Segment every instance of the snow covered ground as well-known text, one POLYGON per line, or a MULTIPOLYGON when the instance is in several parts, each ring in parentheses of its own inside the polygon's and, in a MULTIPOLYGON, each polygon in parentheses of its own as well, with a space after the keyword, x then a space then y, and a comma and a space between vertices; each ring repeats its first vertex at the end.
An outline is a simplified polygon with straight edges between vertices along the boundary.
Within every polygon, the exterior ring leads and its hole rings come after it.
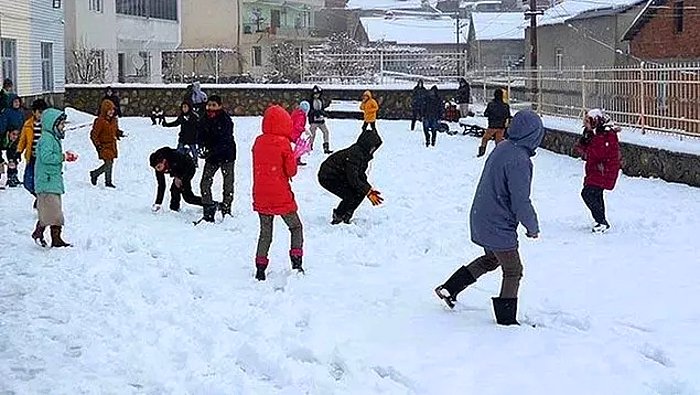
MULTIPOLYGON (((155 180, 148 166, 148 154, 159 146, 176 144, 177 130, 152 127, 148 119, 126 118, 120 124, 130 135, 121 142, 115 173, 116 191, 89 185, 88 170, 99 165, 85 127, 69 131, 64 147, 83 154, 79 162, 65 166, 68 193, 63 197, 67 220, 66 239, 77 246, 64 250, 41 250, 29 237, 35 220, 29 195, 19 188, 0 192, 0 382, 0 394, 76 393, 217 394, 439 394, 457 393, 502 394, 696 394, 700 389, 700 311, 696 303, 700 296, 698 244, 700 189, 653 180, 622 177, 616 191, 608 195, 609 216, 614 230, 602 236, 588 232, 590 219, 580 199, 583 162, 544 151, 536 155, 533 198, 541 219, 542 235, 538 241, 521 241, 525 268, 520 305, 521 321, 538 325, 505 328, 494 325, 490 297, 498 294, 500 273, 488 275, 462 295, 455 311, 449 311, 433 296, 433 288, 480 251, 468 241, 467 215, 484 160, 476 159, 477 139, 440 135, 436 149, 425 149, 421 132, 409 132, 407 121, 378 121, 385 142, 371 166, 371 181, 386 197, 385 205, 374 209, 365 201, 352 225, 332 227, 328 223, 336 199, 319 188, 315 173, 324 155, 315 151, 293 183, 305 227, 306 277, 288 276, 288 232, 278 219, 271 254, 271 280, 260 284, 251 277, 259 221, 251 209, 251 144, 259 129, 260 118, 234 118, 239 154, 236 171, 235 217, 221 224, 192 226, 200 211, 188 205, 182 213, 151 214, 155 180)), ((352 143, 359 131, 359 120, 329 120, 334 149, 352 143)), ((91 119, 71 113, 74 126, 91 119)))

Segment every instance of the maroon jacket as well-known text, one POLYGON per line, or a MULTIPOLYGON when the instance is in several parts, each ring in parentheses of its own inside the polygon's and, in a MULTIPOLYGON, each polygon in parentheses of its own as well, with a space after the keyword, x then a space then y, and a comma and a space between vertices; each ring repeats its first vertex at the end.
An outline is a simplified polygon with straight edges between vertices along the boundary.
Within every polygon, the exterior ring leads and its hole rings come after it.
POLYGON ((621 166, 621 157, 618 137, 615 130, 605 130, 607 131, 595 133, 586 144, 580 144, 576 147, 586 161, 584 185, 599 187, 609 191, 615 188, 621 166))

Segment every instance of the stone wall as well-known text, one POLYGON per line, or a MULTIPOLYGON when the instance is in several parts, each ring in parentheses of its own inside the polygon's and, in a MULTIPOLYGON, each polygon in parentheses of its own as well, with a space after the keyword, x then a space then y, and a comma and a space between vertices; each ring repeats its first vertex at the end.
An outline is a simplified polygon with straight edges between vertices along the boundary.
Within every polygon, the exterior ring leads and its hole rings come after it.
MULTIPOLYGON (((673 152, 626 143, 622 143, 623 173, 635 177, 652 177, 693 186, 700 187, 700 156, 673 152)), ((277 86, 263 87, 259 86, 205 87, 205 91, 210 95, 215 94, 222 96, 227 110, 237 116, 254 116, 261 115, 270 103, 279 104, 289 109, 298 101, 308 99, 309 87, 301 90, 277 86)), ((157 104, 163 108, 168 116, 176 116, 186 86, 169 85, 153 87, 115 87, 123 101, 123 113, 127 116, 145 116, 149 114, 152 107, 157 104)), ((382 108, 379 114, 380 119, 411 119, 411 90, 372 89, 382 108)), ((105 87, 89 87, 67 86, 65 98, 66 105, 91 113, 96 113, 105 87)), ((543 148, 557 153, 574 156, 573 148, 579 137, 577 133, 549 129, 542 144, 543 148)), ((324 92, 325 99, 352 100, 360 100, 364 89, 329 89, 324 92)), ((442 95, 449 97, 455 94, 454 90, 444 90, 442 95)), ((357 113, 349 113, 342 117, 360 117, 357 113)))

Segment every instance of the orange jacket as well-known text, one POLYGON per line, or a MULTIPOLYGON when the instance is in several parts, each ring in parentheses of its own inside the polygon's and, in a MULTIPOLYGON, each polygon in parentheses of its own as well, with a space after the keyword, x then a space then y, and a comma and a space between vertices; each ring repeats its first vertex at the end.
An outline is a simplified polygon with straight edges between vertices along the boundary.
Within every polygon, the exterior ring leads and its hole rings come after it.
POLYGON ((376 101, 372 96, 371 92, 369 90, 364 92, 363 97, 362 103, 360 104, 360 108, 364 114, 364 122, 375 122, 377 118, 377 114, 379 107, 376 101))
POLYGON ((34 142, 34 124, 35 118, 32 114, 25 122, 22 128, 18 143, 17 152, 20 153, 24 153, 25 158, 28 163, 31 159, 32 153, 32 146, 34 142))
POLYGON ((118 157, 117 145, 118 125, 116 115, 116 107, 112 101, 106 99, 101 102, 99 115, 94 122, 90 137, 98 152, 99 159, 104 160, 112 160, 118 157), (115 114, 110 118, 107 113, 111 110, 115 110, 115 114))

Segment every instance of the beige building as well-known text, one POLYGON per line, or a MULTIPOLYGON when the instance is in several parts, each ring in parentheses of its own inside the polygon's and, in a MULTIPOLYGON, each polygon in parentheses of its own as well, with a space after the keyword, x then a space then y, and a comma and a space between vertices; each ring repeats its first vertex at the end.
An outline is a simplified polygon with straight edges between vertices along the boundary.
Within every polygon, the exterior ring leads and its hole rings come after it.
POLYGON ((300 48, 315 40, 310 36, 315 27, 315 12, 324 7, 324 0, 207 0, 205 7, 200 1, 183 1, 182 17, 183 23, 181 53, 175 55, 185 58, 184 64, 177 62, 180 71, 186 74, 201 75, 213 74, 217 71, 222 74, 235 74, 248 73, 259 75, 269 71, 271 45, 290 41, 300 48))

